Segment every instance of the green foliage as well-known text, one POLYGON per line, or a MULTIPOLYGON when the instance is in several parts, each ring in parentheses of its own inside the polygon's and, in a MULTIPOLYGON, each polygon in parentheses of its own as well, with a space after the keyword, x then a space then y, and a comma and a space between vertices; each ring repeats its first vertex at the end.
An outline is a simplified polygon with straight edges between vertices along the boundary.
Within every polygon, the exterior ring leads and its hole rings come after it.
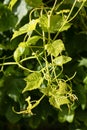
POLYGON ((26 33, 28 33, 34 30, 35 30, 36 24, 38 23, 38 19, 30 21, 28 24, 26 24, 17 31, 15 31, 15 33, 13 35, 12 39, 16 38, 16 37, 26 33))
POLYGON ((36 42, 41 38, 38 36, 34 36, 30 38, 26 41, 28 42, 21 42, 18 46, 14 53, 14 58, 16 62, 19 61, 21 56, 25 55, 25 56, 29 53, 29 49, 30 45, 36 44, 36 42))
POLYGON ((65 104, 69 104, 70 103, 68 99, 66 98, 68 97, 63 96, 59 97, 61 96, 58 97, 56 94, 56 98, 54 97, 50 97, 49 100, 50 104, 54 106, 56 108, 60 109, 60 106, 65 104))
POLYGON ((25 80, 27 83, 26 87, 24 88, 23 93, 27 91, 39 88, 42 82, 43 82, 43 77, 42 79, 41 73, 36 72, 32 72, 34 73, 29 74, 29 76, 25 78, 25 80))
POLYGON ((14 57, 15 61, 19 61, 20 60, 20 56, 22 56, 24 54, 26 46, 26 43, 25 42, 21 42, 19 45, 19 46, 14 53, 14 57))
POLYGON ((63 16, 59 15, 53 15, 49 16, 48 14, 48 16, 42 15, 40 18, 40 24, 42 28, 45 32, 48 32, 48 30, 52 33, 57 32, 55 31, 60 31, 61 32, 69 29, 71 25, 71 23, 66 23, 64 24, 65 20, 66 20, 64 14, 63 16), (63 24, 65 25, 63 26, 62 27, 63 24), (49 25, 48 26, 48 24, 49 24, 49 25))
POLYGON ((52 129, 52 128, 59 129, 63 129, 74 130, 78 129, 87 130, 87 67, 87 30, 87 16, 87 4, 86 0, 75 0, 66 1, 68 0, 59 1, 47 0, 49 1, 41 0, 20 0, 22 1, 14 0, 3 1, 5 2, 0 3, 0 121, 0 129, 4 129, 1 124, 1 120, 3 122, 4 118, 14 125, 15 123, 19 124, 19 129, 39 129, 43 130, 43 128, 52 129), (56 125, 58 121, 58 126, 56 125))
POLYGON ((59 65, 57 66, 62 66, 62 65, 67 63, 67 62, 71 61, 71 57, 66 56, 62 55, 62 56, 57 57, 53 60, 54 64, 59 65))
POLYGON ((74 117, 74 110, 70 110, 69 112, 66 108, 63 108, 63 111, 60 111, 58 115, 58 120, 62 123, 64 123, 66 121, 70 123, 73 121, 74 117))
POLYGON ((3 31, 1 32, 5 31, 10 30, 8 29, 14 28, 17 22, 17 18, 9 9, 9 8, 5 6, 0 2, 0 31, 3 31))
POLYGON ((87 67, 87 58, 83 58, 78 62, 80 62, 79 66, 83 66, 87 67))
POLYGON ((42 5, 42 0, 36 0, 38 1, 30 0, 25 0, 28 5, 32 7, 38 7, 42 5))
POLYGON ((46 45, 45 48, 47 50, 48 54, 50 54, 54 56, 55 57, 57 57, 60 53, 61 55, 61 53, 65 48, 64 49, 64 45, 62 41, 63 40, 58 39, 60 40, 56 40, 52 43, 46 45))
POLYGON ((35 45, 37 41, 42 37, 39 36, 33 36, 29 38, 26 43, 28 45, 26 46, 35 45))
POLYGON ((17 114, 12 111, 12 105, 10 105, 7 110, 6 114, 6 118, 12 123, 16 123, 17 122, 21 119, 21 115, 18 116, 17 114))

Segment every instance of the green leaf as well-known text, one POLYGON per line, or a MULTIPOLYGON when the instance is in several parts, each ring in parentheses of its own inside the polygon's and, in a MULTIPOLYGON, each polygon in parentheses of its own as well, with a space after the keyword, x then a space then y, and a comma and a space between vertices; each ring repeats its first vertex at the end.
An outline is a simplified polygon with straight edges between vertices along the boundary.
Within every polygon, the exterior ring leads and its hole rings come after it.
POLYGON ((39 23, 43 31, 44 30, 46 32, 48 32, 48 19, 45 15, 41 15, 43 16, 39 18, 39 20, 40 18, 39 23))
POLYGON ((50 86, 45 87, 44 85, 44 88, 42 84, 42 87, 40 89, 41 92, 48 96, 55 96, 55 97, 59 96, 63 96, 68 93, 71 92, 71 87, 69 86, 70 85, 65 82, 61 80, 58 82, 58 86, 53 84, 50 86))
POLYGON ((20 59, 20 55, 21 57, 24 53, 26 48, 26 42, 21 42, 18 47, 15 51, 14 53, 14 57, 15 61, 19 61, 20 59))
POLYGON ((42 0, 25 0, 28 5, 32 7, 38 7, 42 5, 42 0))
POLYGON ((52 43, 45 45, 45 49, 47 50, 48 54, 50 54, 54 56, 55 57, 57 57, 65 48, 64 49, 64 45, 62 41, 63 40, 57 39, 59 40, 56 40, 51 44, 52 43))
POLYGON ((12 105, 9 105, 6 112, 6 118, 7 118, 9 122, 14 123, 18 122, 22 117, 22 116, 17 114, 12 111, 12 105))
POLYGON ((4 78, 0 78, 0 88, 4 86, 4 78))
POLYGON ((12 39, 16 38, 16 37, 21 35, 32 31, 35 30, 36 26, 38 22, 38 19, 34 20, 33 20, 26 24, 20 28, 19 29, 18 31, 15 31, 12 37, 12 39))
POLYGON ((51 15, 50 27, 50 31, 53 32, 58 31, 60 29, 63 22, 62 21, 62 17, 59 15, 53 15, 52 17, 51 15))
POLYGON ((6 31, 12 28, 14 28, 17 22, 17 17, 4 5, 0 3, 0 31, 6 31))
POLYGON ((51 33, 55 33, 56 31, 59 31, 60 32, 67 30, 71 27, 72 24, 71 23, 66 23, 66 24, 64 24, 65 23, 65 16, 63 15, 62 17, 61 15, 53 15, 50 17, 50 19, 47 17, 48 16, 42 15, 42 17, 40 17, 40 24, 42 28, 45 32, 48 32, 48 29, 51 33), (48 27, 48 22, 50 22, 50 27, 48 27), (64 26, 62 26, 64 24, 64 26), (49 20, 51 20, 49 21, 49 20))
POLYGON ((7 49, 5 45, 1 44, 0 45, 0 50, 6 50, 7 49))
POLYGON ((81 106, 81 107, 83 111, 86 107, 87 100, 86 102, 87 99, 86 96, 85 86, 80 84, 79 84, 75 87, 75 91, 78 98, 78 100, 81 106))
POLYGON ((71 26, 73 24, 69 23, 67 23, 65 24, 64 25, 62 28, 62 24, 59 30, 59 32, 67 31, 71 26))
POLYGON ((87 67, 87 58, 81 58, 83 59, 79 60, 80 64, 79 62, 79 66, 83 66, 87 67))
POLYGON ((29 126, 33 129, 34 129, 38 128, 40 124, 41 118, 37 116, 32 116, 29 120, 29 126))
POLYGON ((65 96, 54 96, 56 97, 52 96, 49 98, 49 100, 50 104, 56 108, 59 109, 62 109, 60 107, 62 106, 60 105, 69 104, 70 103, 69 99, 65 96))
POLYGON ((15 50, 14 55, 14 57, 15 61, 19 61, 21 56, 25 54, 25 55, 29 54, 29 46, 31 45, 35 45, 36 43, 40 38, 39 36, 34 36, 30 37, 27 41, 28 42, 22 42, 17 46, 19 47, 15 50))
POLYGON ((50 32, 54 32, 58 31, 61 32, 67 30, 71 27, 71 25, 73 24, 69 23, 64 24, 66 19, 65 20, 65 15, 60 16, 62 15, 52 15, 50 19, 51 19, 50 22, 50 30, 49 28, 50 32), (65 24, 64 25, 64 26, 61 25, 65 24))
POLYGON ((71 89, 69 85, 70 84, 66 84, 68 83, 62 81, 61 79, 58 84, 59 88, 58 89, 58 94, 61 95, 67 94, 67 91, 68 93, 71 89))
POLYGON ((20 97, 23 87, 24 89, 25 81, 24 83, 23 79, 20 78, 16 79, 8 78, 10 79, 8 79, 10 83, 9 82, 9 87, 7 91, 7 93, 8 97, 12 99, 16 102, 19 102, 20 104, 21 95, 20 97), (10 80, 11 80, 11 81, 10 82, 10 80))
POLYGON ((26 43, 27 46, 34 45, 35 45, 37 41, 42 37, 39 36, 33 36, 29 38, 28 39, 26 43))
POLYGON ((63 122, 67 121, 70 123, 73 122, 74 116, 74 111, 72 111, 70 110, 69 112, 68 108, 64 107, 63 109, 62 107, 62 111, 59 111, 58 115, 58 119, 61 123, 65 123, 63 122))
POLYGON ((28 77, 25 78, 25 80, 27 83, 26 87, 24 88, 23 93, 27 91, 33 90, 39 88, 40 88, 41 83, 43 82, 43 78, 41 77, 41 73, 35 72, 34 72, 30 74, 29 73, 28 77))
POLYGON ((66 96, 66 94, 72 92, 69 90, 71 90, 69 85, 66 83, 62 81, 59 81, 59 83, 57 87, 55 84, 53 84, 50 86, 40 88, 40 91, 46 95, 49 96, 49 101, 51 105, 59 109, 61 109, 61 106, 65 104, 68 105, 71 101, 70 102, 69 97, 66 96))
POLYGON ((83 81, 83 83, 87 85, 87 76, 86 76, 83 81))
POLYGON ((70 61, 72 60, 72 58, 67 56, 62 55, 57 57, 52 61, 56 64, 56 65, 61 66, 64 64, 65 64, 70 61))

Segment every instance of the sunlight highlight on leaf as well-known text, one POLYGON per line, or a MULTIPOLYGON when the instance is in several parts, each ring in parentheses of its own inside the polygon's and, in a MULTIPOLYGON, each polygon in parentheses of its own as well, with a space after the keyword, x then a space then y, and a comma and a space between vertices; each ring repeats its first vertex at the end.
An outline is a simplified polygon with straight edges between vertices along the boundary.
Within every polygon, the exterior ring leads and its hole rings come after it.
POLYGON ((72 60, 72 58, 67 56, 62 55, 57 57, 53 60, 54 64, 55 64, 59 66, 63 66, 62 65, 67 63, 68 62, 72 60))
POLYGON ((39 36, 33 36, 29 38, 28 39, 26 43, 27 46, 34 45, 35 45, 37 41, 42 37, 39 36))
POLYGON ((19 61, 20 60, 20 56, 22 56, 25 50, 26 46, 26 42, 21 42, 18 47, 15 51, 14 53, 14 57, 15 61, 19 61))
POLYGON ((50 56, 50 54, 53 55, 55 57, 56 57, 64 50, 65 50, 63 42, 61 39, 57 39, 59 40, 56 40, 52 43, 45 45, 45 48, 50 56))
POLYGON ((33 90, 39 88, 42 82, 43 82, 43 77, 42 79, 41 73, 37 72, 34 72, 30 74, 25 78, 25 80, 27 84, 23 91, 23 93, 27 91, 33 90))
POLYGON ((13 35, 11 40, 12 40, 17 37, 21 35, 32 31, 35 30, 37 24, 39 20, 37 19, 35 20, 33 20, 23 26, 17 31, 15 31, 13 35))
POLYGON ((57 94, 54 98, 53 96, 49 98, 49 100, 50 104, 54 106, 54 107, 58 109, 62 109, 60 107, 62 106, 60 105, 69 104, 70 103, 69 99, 65 96, 59 96, 58 98, 57 94))

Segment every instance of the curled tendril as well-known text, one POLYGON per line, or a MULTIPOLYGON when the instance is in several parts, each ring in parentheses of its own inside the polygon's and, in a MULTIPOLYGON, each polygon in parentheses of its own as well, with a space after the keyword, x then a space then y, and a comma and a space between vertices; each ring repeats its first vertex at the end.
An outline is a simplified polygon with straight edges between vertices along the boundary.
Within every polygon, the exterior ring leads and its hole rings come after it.
POLYGON ((34 109, 38 104, 39 106, 40 101, 44 98, 45 95, 44 95, 38 100, 31 101, 31 97, 30 96, 24 100, 28 103, 26 104, 28 104, 26 109, 18 112, 16 111, 15 110, 13 106, 12 109, 15 113, 20 114, 30 114, 32 117, 33 114, 32 109, 34 109))

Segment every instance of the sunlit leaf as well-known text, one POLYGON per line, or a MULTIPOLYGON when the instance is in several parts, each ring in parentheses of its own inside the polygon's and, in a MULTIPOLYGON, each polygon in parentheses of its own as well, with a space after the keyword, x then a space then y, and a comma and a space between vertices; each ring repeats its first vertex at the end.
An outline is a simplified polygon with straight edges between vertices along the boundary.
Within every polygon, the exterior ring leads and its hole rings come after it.
POLYGON ((60 105, 69 104, 70 103, 69 99, 65 96, 58 96, 60 97, 57 96, 53 97, 52 95, 49 99, 50 104, 56 108, 60 109, 62 109, 60 107, 62 106, 60 105))
POLYGON ((53 96, 57 97, 58 96, 62 96, 68 93, 69 93, 73 92, 71 91, 71 87, 69 86, 70 85, 65 82, 61 80, 60 80, 58 84, 58 86, 52 84, 51 86, 46 86, 48 87, 43 86, 45 87, 42 86, 40 89, 41 92, 48 96, 53 96))
POLYGON ((28 42, 21 42, 18 46, 14 53, 14 57, 15 61, 19 61, 21 56, 24 54, 27 55, 25 54, 29 53, 29 46, 31 45, 35 45, 36 43, 40 38, 39 36, 33 36, 26 41, 28 42))
POLYGON ((67 83, 60 80, 58 86, 59 86, 58 91, 59 95, 62 95, 67 94, 68 91, 70 91, 70 87, 68 83, 67 85, 67 83))
POLYGON ((40 24, 42 28, 45 32, 48 32, 48 30, 53 33, 57 31, 61 32, 67 30, 71 27, 72 24, 71 23, 66 23, 66 24, 64 24, 65 23, 65 16, 61 16, 61 15, 53 15, 50 17, 50 19, 47 16, 44 15, 42 15, 42 17, 40 17, 40 24), (48 23, 50 23, 50 26, 48 26, 48 23), (64 26, 62 26, 64 24, 64 26), (49 20, 50 20, 50 21, 49 20))
POLYGON ((42 0, 25 0, 28 5, 32 7, 37 7, 42 5, 42 0))
POLYGON ((45 85, 42 85, 40 89, 41 92, 45 95, 50 96, 58 94, 57 93, 56 89, 53 87, 49 86, 45 87, 45 85), (44 87, 43 88, 43 86, 44 86, 44 87))
POLYGON ((61 26, 59 30, 59 32, 65 31, 69 29, 70 28, 72 24, 70 23, 66 23, 66 25, 65 23, 63 27, 61 26))
POLYGON ((61 66, 64 64, 65 64, 70 61, 71 61, 72 58, 67 56, 62 55, 57 57, 52 61, 56 64, 56 65, 61 66))
POLYGON ((14 53, 14 57, 15 61, 19 61, 20 60, 20 56, 22 56, 25 50, 26 46, 26 42, 21 42, 18 47, 15 51, 14 53))
POLYGON ((16 38, 18 36, 32 31, 35 30, 36 26, 38 22, 38 19, 34 20, 33 20, 26 24, 20 28, 19 29, 19 30, 14 32, 12 39, 16 38))
POLYGON ((73 24, 69 23, 64 24, 66 19, 64 14, 63 16, 60 15, 52 15, 50 21, 50 32, 54 32, 58 31, 61 32, 67 30, 71 27, 71 26, 73 24), (64 25, 64 26, 61 25, 65 24, 64 25))
POLYGON ((58 39, 60 40, 55 40, 51 45, 51 43, 46 45, 45 48, 47 50, 48 54, 50 54, 56 57, 65 49, 64 46, 63 42, 61 41, 63 40, 58 39))
POLYGON ((41 77, 41 73, 35 72, 34 72, 30 74, 29 73, 28 77, 25 78, 25 80, 27 84, 23 91, 23 93, 27 91, 33 90, 39 88, 42 82, 43 82, 43 78, 41 77))
POLYGON ((58 85, 58 88, 54 85, 49 86, 40 88, 41 92, 48 96, 49 96, 49 101, 51 105, 59 109, 61 109, 61 105, 65 105, 64 104, 68 105, 70 102, 69 97, 65 96, 66 95, 68 94, 66 93, 70 93, 70 89, 68 84, 62 81, 60 81, 58 85))
POLYGON ((48 32, 48 19, 44 14, 43 16, 39 18, 39 20, 40 18, 39 23, 42 29, 46 32, 48 32))
POLYGON ((29 38, 28 39, 26 43, 27 46, 31 45, 35 45, 36 43, 40 38, 40 36, 33 36, 29 38))

